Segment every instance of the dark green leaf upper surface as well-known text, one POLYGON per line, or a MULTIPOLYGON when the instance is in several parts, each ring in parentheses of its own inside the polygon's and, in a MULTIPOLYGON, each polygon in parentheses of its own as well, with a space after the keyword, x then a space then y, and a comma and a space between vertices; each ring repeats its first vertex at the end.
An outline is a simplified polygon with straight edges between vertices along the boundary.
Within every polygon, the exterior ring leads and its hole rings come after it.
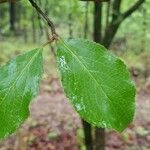
POLYGON ((88 122, 98 127, 112 128, 118 131, 124 130, 133 118, 135 107, 135 88, 129 76, 129 74, 125 65, 121 60, 108 51, 102 46, 96 43, 85 40, 77 39, 74 39, 66 41, 60 40, 59 41, 57 53, 57 58, 59 69, 61 73, 64 90, 67 96, 73 104, 75 108, 82 118, 83 118, 88 122))
POLYGON ((13 133, 28 116, 29 112, 29 108, 28 107, 31 100, 37 93, 38 92, 39 82, 41 78, 43 70, 42 53, 42 49, 34 49, 34 50, 18 56, 10 61, 5 65, 0 68, 0 139, 1 139, 8 136, 9 134, 13 133))

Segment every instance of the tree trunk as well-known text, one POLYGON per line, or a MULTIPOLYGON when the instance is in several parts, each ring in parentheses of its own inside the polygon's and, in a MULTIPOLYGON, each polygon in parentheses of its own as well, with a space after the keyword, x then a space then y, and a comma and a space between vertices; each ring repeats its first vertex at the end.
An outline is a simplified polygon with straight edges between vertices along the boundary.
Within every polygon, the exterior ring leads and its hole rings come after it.
POLYGON ((68 23, 69 37, 70 39, 73 38, 73 34, 72 23, 72 15, 69 11, 68 18, 68 23))
POLYGON ((102 42, 103 45, 107 48, 109 48, 111 44, 113 39, 114 39, 115 34, 116 34, 120 24, 120 22, 116 23, 113 22, 107 27, 104 38, 102 42))
MULTIPOLYGON (((84 135, 85 139, 84 137, 86 149, 89 150, 93 150, 93 144, 92 133, 92 129, 90 124, 82 119, 82 123, 84 132, 84 135)), ((86 39, 87 38, 88 28, 88 8, 89 2, 86 2, 86 7, 85 18, 84 33, 84 38, 86 39)))
POLYGON ((93 34, 94 38, 94 41, 98 43, 101 43, 102 34, 101 36, 102 20, 101 22, 102 18, 102 3, 97 1, 95 1, 94 4, 95 5, 94 12, 94 36, 93 34))
POLYGON ((144 52, 145 50, 146 40, 145 42, 146 36, 147 23, 146 18, 146 10, 144 6, 143 5, 142 11, 143 19, 142 28, 142 32, 141 45, 141 52, 144 52))
POLYGON ((31 18, 32 22, 32 33, 33 37, 32 35, 33 39, 33 43, 36 43, 36 32, 35 21, 35 17, 33 13, 31 18))
POLYGON ((87 35, 89 28, 88 21, 89 7, 89 2, 86 2, 86 6, 84 7, 86 7, 85 18, 84 32, 84 38, 87 38, 88 35, 87 35))
MULTIPOLYGON (((95 1, 94 4, 95 4, 94 15, 94 41, 98 43, 101 43, 102 39, 102 31, 101 33, 102 29, 102 2, 95 1)), ((102 128, 96 128, 95 131, 95 150, 104 150, 105 148, 105 130, 102 128)))
POLYGON ((92 133, 92 129, 90 124, 83 120, 82 121, 83 126, 85 141, 85 145, 87 150, 93 150, 93 146, 92 133))
MULTIPOLYGON (((24 42, 27 43, 28 41, 28 31, 26 23, 25 25, 24 23, 22 29, 23 27, 23 34, 24 42)), ((22 9, 22 14, 25 21, 27 18, 27 12, 25 8, 23 6, 22 9)), ((29 38, 29 40, 30 40, 30 39, 29 38)))
POLYGON ((14 2, 10 2, 9 6, 9 10, 10 22, 10 29, 11 31, 15 31, 15 27, 16 17, 16 10, 15 3, 14 2))
MULTIPOLYGON (((72 37, 73 39, 73 29, 72 26, 73 28, 72 20, 73 20, 72 16, 72 12, 71 11, 69 11, 68 18, 68 31, 70 40, 72 37)), ((69 1, 69 10, 70 10, 72 9, 71 6, 72 2, 71 4, 71 1, 69 1)))
POLYGON ((16 10, 17 14, 16 19, 16 28, 20 30, 19 31, 21 30, 21 24, 22 10, 23 8, 21 4, 19 3, 17 3, 16 6, 16 10))
POLYGON ((110 10, 110 1, 107 2, 106 17, 106 22, 105 29, 107 29, 109 22, 110 10))

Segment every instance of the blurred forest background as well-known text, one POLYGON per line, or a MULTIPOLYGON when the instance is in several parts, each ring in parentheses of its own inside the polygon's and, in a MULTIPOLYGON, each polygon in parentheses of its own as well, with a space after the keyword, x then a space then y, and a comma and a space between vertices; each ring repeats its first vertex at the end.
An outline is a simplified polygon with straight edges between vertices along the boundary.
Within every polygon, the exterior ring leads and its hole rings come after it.
MULTIPOLYGON (((105 148, 108 150, 150 150, 150 67, 150 0, 144 1, 142 5, 129 16, 119 24, 118 30, 112 41, 108 44, 100 39, 98 39, 104 36, 113 17, 117 17, 118 14, 113 16, 113 2, 118 0, 112 0, 108 2, 100 2, 100 4, 94 6, 94 2, 90 2, 77 0, 36 0, 37 3, 41 8, 53 21, 60 36, 68 38, 85 38, 99 42, 103 44, 122 59, 127 65, 135 82, 137 89, 137 108, 134 122, 125 131, 120 134, 110 130, 106 130, 105 142, 105 148), (101 18, 101 22, 98 20, 94 21, 94 14, 96 14, 96 7, 101 8, 101 15, 96 18, 101 18), (100 32, 97 28, 101 28, 100 32), (98 22, 101 24, 96 24, 98 22), (97 36, 99 34, 101 37, 97 36)), ((61 87, 54 57, 53 52, 56 49, 55 44, 45 47, 44 56, 44 67, 45 71, 41 85, 39 96, 33 102, 30 107, 31 115, 18 131, 8 139, 0 143, 0 150, 24 150, 28 149, 39 150, 69 150, 86 149, 84 142, 84 134, 81 121, 78 115, 70 104, 65 96, 61 87)), ((0 64, 2 65, 15 56, 26 51, 40 46, 48 40, 50 30, 47 25, 36 11, 27 0, 21 0, 18 2, 0 3, 0 64)), ((122 0, 118 12, 124 12, 137 2, 137 0, 122 0)), ((113 31, 113 26, 111 26, 113 31)))

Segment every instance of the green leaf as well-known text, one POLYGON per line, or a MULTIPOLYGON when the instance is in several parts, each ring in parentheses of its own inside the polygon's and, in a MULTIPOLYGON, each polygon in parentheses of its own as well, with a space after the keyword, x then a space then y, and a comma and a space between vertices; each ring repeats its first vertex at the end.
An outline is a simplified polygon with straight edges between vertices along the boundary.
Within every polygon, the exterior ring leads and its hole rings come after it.
POLYGON ((77 39, 72 39, 67 41, 59 40, 57 54, 57 58, 59 69, 61 73, 64 90, 67 96, 70 100, 81 117, 94 126, 108 128, 112 128, 118 131, 124 130, 131 121, 132 121, 135 109, 135 88, 129 76, 129 74, 125 65, 121 60, 108 51, 102 46, 99 44, 85 40, 77 39))
POLYGON ((20 125, 28 116, 29 112, 28 106, 33 97, 37 95, 39 84, 43 71, 42 53, 42 49, 39 48, 18 56, 10 61, 5 65, 0 68, 0 139, 2 139, 6 137, 15 131, 20 125))

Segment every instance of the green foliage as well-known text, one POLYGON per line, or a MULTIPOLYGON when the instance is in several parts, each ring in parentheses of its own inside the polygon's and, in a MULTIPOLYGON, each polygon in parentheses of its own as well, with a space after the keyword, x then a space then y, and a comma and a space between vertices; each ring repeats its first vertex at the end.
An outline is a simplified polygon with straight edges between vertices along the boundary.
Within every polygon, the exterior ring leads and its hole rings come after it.
POLYGON ((42 49, 40 48, 39 48, 18 56, 10 61, 5 65, 0 68, 0 139, 1 139, 8 136, 9 134, 13 133, 28 116, 29 112, 28 108, 29 104, 33 97, 37 95, 39 84, 43 71, 42 53, 42 49))
POLYGON ((60 40, 58 46, 57 54, 57 58, 59 69, 61 73, 64 90, 67 95, 77 111, 83 119, 95 126, 99 127, 112 128, 118 131, 123 131, 132 120, 134 114, 135 104, 134 100, 135 94, 135 88, 129 76, 129 74, 125 65, 122 61, 108 51, 102 46, 93 42, 86 41, 86 40, 73 39, 66 41, 60 40))
MULTIPOLYGON (((85 40, 78 39, 74 39, 66 41, 59 39, 58 42, 58 48, 56 57, 58 61, 58 65, 62 76, 62 83, 67 96, 68 96, 75 108, 84 119, 93 125, 99 127, 112 128, 118 131, 122 131, 131 122, 133 118, 135 105, 134 101, 135 93, 135 89, 130 78, 126 67, 122 61, 108 51, 102 46, 93 42, 85 40)), ((31 101, 33 97, 37 95, 40 80, 43 72, 42 52, 42 48, 39 48, 18 56, 10 61, 5 65, 0 68, 0 115, 0 139, 2 139, 13 133, 28 116, 29 112, 28 108, 31 101)))

